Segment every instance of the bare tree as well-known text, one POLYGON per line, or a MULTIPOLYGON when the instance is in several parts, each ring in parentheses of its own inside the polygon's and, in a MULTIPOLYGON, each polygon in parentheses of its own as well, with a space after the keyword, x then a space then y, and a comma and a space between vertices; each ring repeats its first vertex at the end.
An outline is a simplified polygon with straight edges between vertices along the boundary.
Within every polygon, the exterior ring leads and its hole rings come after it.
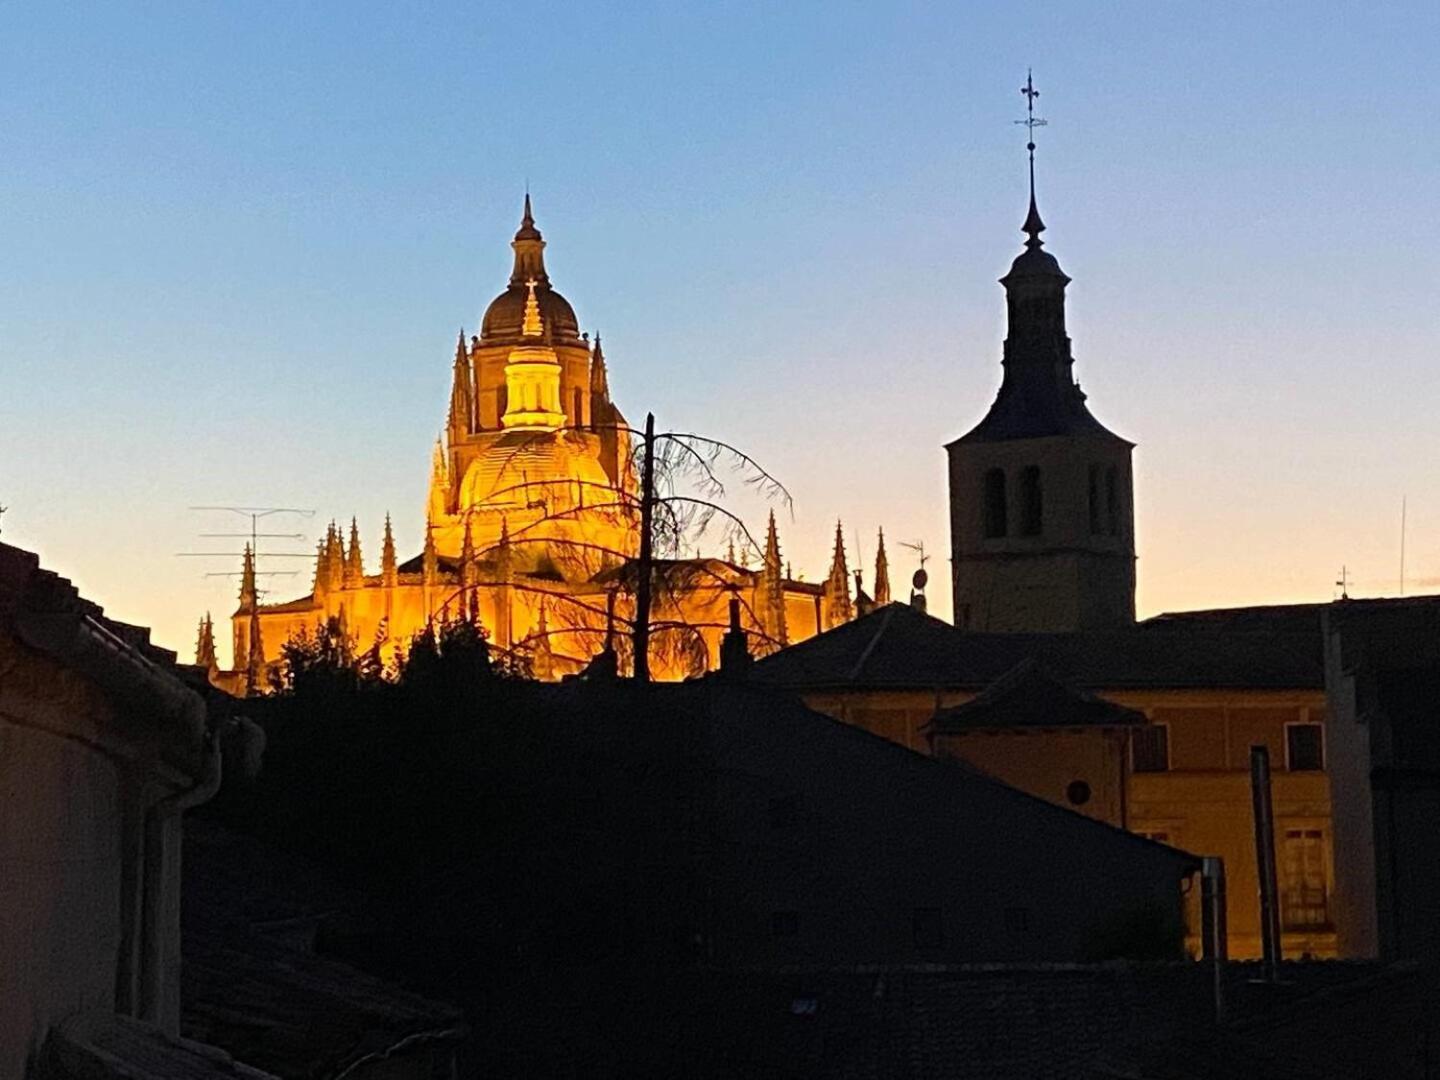
MULTIPOLYGON (((762 548, 740 515, 725 505, 730 480, 788 508, 793 500, 783 485, 751 456, 726 442, 692 432, 656 431, 653 414, 648 414, 643 430, 624 425, 598 425, 558 429, 582 432, 613 431, 629 439, 628 467, 614 483, 602 484, 572 477, 533 480, 526 476, 489 492, 485 498, 543 511, 538 518, 470 557, 495 565, 503 546, 544 545, 550 554, 563 559, 567 580, 609 580, 603 604, 590 597, 562 594, 541 587, 527 587, 554 605, 558 626, 545 628, 542 636, 582 634, 602 641, 618 667, 621 649, 620 623, 635 680, 650 681, 656 638, 692 657, 705 648, 701 630, 723 630, 727 623, 680 618, 656 619, 657 602, 680 613, 682 596, 708 584, 717 589, 734 589, 734 583, 718 575, 702 561, 684 557, 709 541, 757 552, 762 548), (636 534, 635 549, 622 549, 580 538, 556 535, 556 525, 588 517, 598 516, 636 534), (628 614, 616 605, 617 592, 631 598, 634 606, 628 614), (557 498, 565 488, 580 497, 557 498)), ((447 603, 473 615, 476 606, 465 595, 470 590, 502 584, 525 591, 527 585, 514 581, 481 580, 462 566, 461 581, 447 603)), ((750 622, 766 643, 759 618, 750 609, 750 622)), ((559 432, 534 432, 534 440, 554 438, 559 432)), ((516 463, 530 439, 511 450, 516 463)), ((735 594, 747 610, 748 600, 735 594)))

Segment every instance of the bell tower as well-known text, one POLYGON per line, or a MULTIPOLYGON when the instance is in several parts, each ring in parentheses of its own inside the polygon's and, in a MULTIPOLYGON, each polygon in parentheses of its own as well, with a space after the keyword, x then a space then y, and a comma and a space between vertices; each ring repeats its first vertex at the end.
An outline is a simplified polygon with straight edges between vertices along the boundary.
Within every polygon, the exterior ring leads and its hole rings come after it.
POLYGON ((1030 135, 1030 203, 1023 229, 1029 239, 1001 283, 1006 290, 1008 325, 1003 349, 1001 386, 988 413, 975 428, 948 445, 954 619, 958 628, 1001 632, 1068 632, 1125 626, 1134 623, 1135 556, 1131 443, 1109 431, 1091 414, 1072 370, 1073 360, 1065 323, 1065 290, 1070 281, 1039 238, 1045 227, 1037 208, 1034 177, 1034 129, 1045 122, 1034 117, 1035 87, 1027 76, 1027 125, 1030 135))

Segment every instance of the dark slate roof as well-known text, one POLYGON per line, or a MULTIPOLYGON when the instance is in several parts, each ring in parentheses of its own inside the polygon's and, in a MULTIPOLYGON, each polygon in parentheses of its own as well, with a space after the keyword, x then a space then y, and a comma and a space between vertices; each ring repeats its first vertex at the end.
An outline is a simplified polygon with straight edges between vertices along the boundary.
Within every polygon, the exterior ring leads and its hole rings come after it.
POLYGON ((1057 677, 1073 686, 1095 690, 1134 688, 1177 689, 1227 687, 1321 690, 1324 684, 1323 648, 1318 616, 1312 629, 1257 629, 1222 620, 1150 621, 1126 629, 1068 634, 1013 634, 964 631, 896 602, 756 662, 751 676, 757 682, 796 690, 909 688, 981 690, 1030 657, 1040 661, 1057 677))
POLYGON ((1138 725, 1148 722, 1142 713, 1122 707, 1070 686, 1058 679, 1033 658, 1027 658, 969 702, 937 712, 930 725, 932 730, 940 734, 970 730, 1051 727, 1108 727, 1138 725))
POLYGON ((284 1077, 336 1076, 365 1059, 402 1048, 416 1050, 435 1044, 456 1045, 468 1035, 459 1009, 428 999, 306 948, 321 920, 364 918, 362 897, 334 885, 310 864, 200 819, 187 819, 184 841, 182 927, 182 1032, 188 1038, 214 1044, 244 1061, 284 1077))
POLYGON ((35 1072, 52 1080, 266 1080, 275 1080, 274 1076, 242 1064, 218 1048, 167 1035, 153 1026, 131 1018, 102 1012, 92 1012, 75 1015, 53 1028, 48 1037, 42 1054, 43 1065, 35 1072))
POLYGON ((1396 1062, 1423 1046, 1427 1036, 1405 1009, 1394 1046, 1374 1047, 1345 1011, 1326 1005, 1324 987, 1356 986, 1349 1003, 1381 1010, 1407 1000, 1419 981, 1415 972, 1339 963, 1286 964, 1286 986, 1250 988, 1255 965, 1231 964, 1224 980, 1232 992, 1252 991, 1236 1001, 1264 1030, 1213 1023, 1208 966, 1194 963, 1151 965, 966 965, 954 967, 797 972, 789 980, 754 978, 732 993, 747 1006, 748 1037, 783 1054, 796 1075, 868 1080, 1304 1080, 1422 1075, 1396 1069, 1396 1062), (1329 1026, 1302 1042, 1285 1038, 1288 1026, 1314 1012, 1329 1026), (1369 1053, 1375 1067, 1358 1071, 1347 1059, 1369 1053))
POLYGON ((1134 445, 1108 429, 1089 410, 1084 392, 1074 383, 1063 389, 1056 389, 1053 379, 1027 379, 1011 376, 1009 372, 989 410, 976 426, 947 445, 952 446, 980 442, 993 442, 1055 436, 1088 436, 1110 440, 1129 446, 1134 445))
POLYGON ((186 773, 197 774, 202 766, 203 739, 207 728, 204 700, 187 686, 176 666, 175 653, 150 644, 149 630, 109 618, 98 604, 84 598, 69 580, 41 567, 37 554, 0 542, 0 633, 7 633, 98 687, 121 710, 121 735, 148 742, 158 734, 165 759, 186 773))

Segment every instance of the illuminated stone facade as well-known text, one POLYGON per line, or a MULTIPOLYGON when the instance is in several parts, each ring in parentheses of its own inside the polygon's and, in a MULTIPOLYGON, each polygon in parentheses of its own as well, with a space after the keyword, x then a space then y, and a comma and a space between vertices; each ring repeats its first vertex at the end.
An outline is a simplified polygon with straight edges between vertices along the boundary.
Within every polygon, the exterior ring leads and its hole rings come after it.
MULTIPOLYGON (((495 648, 524 657, 538 677, 552 679, 581 670, 612 640, 626 667, 625 617, 632 608, 633 559, 638 550, 637 482, 629 428, 611 398, 601 341, 581 332, 573 307, 551 284, 544 261, 544 240, 534 221, 527 195, 508 285, 485 311, 479 334, 457 342, 445 434, 435 447, 430 474, 425 549, 405 562, 398 559, 388 517, 381 540, 378 573, 367 571, 357 523, 346 534, 332 523, 317 552, 311 593, 284 603, 261 603, 252 558, 245 560, 239 606, 232 618, 233 666, 220 670, 209 617, 201 624, 196 661, 210 669, 215 684, 236 693, 267 686, 286 640, 337 618, 360 650, 377 646, 387 663, 433 619, 469 614, 481 621, 495 648), (607 636, 612 608, 621 632, 607 636)), ((659 678, 682 678, 716 668, 732 596, 741 600, 741 621, 757 653, 802 640, 854 616, 850 579, 838 530, 832 567, 823 582, 794 581, 781 558, 778 530, 772 514, 763 553, 754 568, 731 557, 664 560, 653 615, 652 672, 659 678)), ((876 580, 875 589, 888 595, 888 582, 876 580)))

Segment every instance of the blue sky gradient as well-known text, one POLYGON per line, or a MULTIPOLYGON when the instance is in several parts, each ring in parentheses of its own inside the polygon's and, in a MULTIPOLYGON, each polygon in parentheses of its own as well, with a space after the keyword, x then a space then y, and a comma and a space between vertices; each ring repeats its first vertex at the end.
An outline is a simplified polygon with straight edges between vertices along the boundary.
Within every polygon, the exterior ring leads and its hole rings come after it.
MULTIPOLYGON (((173 555, 223 523, 186 511, 195 502, 313 506, 316 522, 358 514, 372 559, 387 508, 405 552, 419 547, 430 446, 444 415, 454 337, 504 284, 524 183, 529 182, 553 280, 605 340, 614 393, 627 415, 723 436, 751 451, 792 488, 797 506, 781 537, 797 571, 823 576, 837 514, 872 558, 874 528, 931 549, 934 608, 947 615, 944 444, 982 416, 998 383, 1004 297, 996 281, 1019 249, 1025 177, 1020 87, 1029 64, 1040 89, 1039 187, 1049 246, 1068 272, 1077 372, 1099 417, 1137 443, 1141 611, 1328 597, 1343 562, 1363 595, 1397 590, 1400 500, 1408 496, 1410 589, 1440 590, 1437 247, 1440 93, 1431 72, 1440 4, 1236 4, 344 5, 295 3, 0 5, 0 499, 4 539, 32 548, 121 617, 154 625, 161 640, 188 652, 199 613, 231 611, 234 584, 173 555)), ((892 545, 897 577, 913 567, 892 545)))

